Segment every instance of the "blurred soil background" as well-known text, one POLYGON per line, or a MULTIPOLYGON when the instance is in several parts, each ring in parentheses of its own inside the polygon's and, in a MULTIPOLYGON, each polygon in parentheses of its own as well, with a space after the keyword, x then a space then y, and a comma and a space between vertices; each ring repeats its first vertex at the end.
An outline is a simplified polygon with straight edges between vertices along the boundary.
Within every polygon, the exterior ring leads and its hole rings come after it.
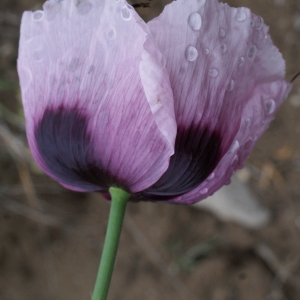
MULTIPOLYGON (((123 300, 142 299, 149 300, 176 299, 235 300, 300 300, 300 99, 300 79, 296 79, 289 97, 283 105, 269 129, 261 138, 243 170, 239 172, 240 177, 252 188, 272 214, 271 223, 258 230, 251 230, 232 222, 222 222, 210 213, 190 207, 151 203, 129 203, 118 254, 118 259, 108 299, 123 300)), ((40 9, 43 1, 31 0, 1 0, 0 9, 0 300, 90 300, 98 266, 108 217, 109 203, 98 194, 83 194, 67 191, 43 174, 32 161, 26 142, 16 67, 20 20, 22 11, 40 9)), ((229 0, 229 5, 249 7, 255 13, 262 16, 270 28, 270 33, 275 44, 283 54, 287 64, 287 80, 291 79, 300 69, 300 0, 229 0)), ((153 0, 150 8, 137 8, 138 12, 147 20, 158 14, 165 3, 153 0)))

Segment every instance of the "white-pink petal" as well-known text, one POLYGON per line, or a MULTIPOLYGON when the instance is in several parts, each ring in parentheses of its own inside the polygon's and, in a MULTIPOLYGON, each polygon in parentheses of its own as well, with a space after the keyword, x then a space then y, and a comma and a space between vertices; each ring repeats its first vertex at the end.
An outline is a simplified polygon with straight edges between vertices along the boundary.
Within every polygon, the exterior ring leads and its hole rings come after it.
MULTIPOLYGON (((29 144, 38 163, 45 172, 66 186, 73 186, 69 182, 65 182, 53 173, 45 157, 41 157, 35 135, 37 125, 42 119, 45 111, 50 108, 58 111, 62 108, 70 111, 75 110, 88 118, 87 131, 92 137, 94 148, 92 152, 95 160, 99 159, 102 168, 109 171, 110 175, 123 182, 114 183, 123 185, 132 192, 136 192, 154 183, 168 167, 169 159, 174 151, 174 142, 176 134, 176 125, 172 91, 170 87, 167 72, 161 61, 162 56, 149 33, 146 25, 127 2, 123 0, 114 1, 92 0, 48 0, 43 7, 44 11, 25 12, 22 19, 18 65, 29 144)), ((74 184, 73 190, 82 190, 74 184)))
POLYGON ((227 5, 216 0, 177 0, 166 6, 161 15, 148 23, 151 32, 166 59, 166 64, 169 75, 174 97, 176 120, 179 128, 184 128, 187 132, 192 127, 198 126, 200 134, 202 129, 216 132, 221 138, 221 152, 222 158, 212 174, 194 190, 169 202, 192 203, 200 200, 211 194, 221 186, 229 181, 232 172, 241 166, 253 147, 254 143, 266 128, 290 89, 290 84, 284 81, 285 71, 285 63, 279 51, 273 44, 268 33, 268 28, 264 23, 262 18, 255 15, 247 8, 232 8, 227 5))

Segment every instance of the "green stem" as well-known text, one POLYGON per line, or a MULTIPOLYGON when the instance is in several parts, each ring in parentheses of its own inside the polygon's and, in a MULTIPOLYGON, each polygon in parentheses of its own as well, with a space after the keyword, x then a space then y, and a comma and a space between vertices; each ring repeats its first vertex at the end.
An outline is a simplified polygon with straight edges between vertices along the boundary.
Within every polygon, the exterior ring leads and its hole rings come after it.
POLYGON ((92 298, 92 300, 106 300, 112 275, 115 262, 123 220, 124 215, 127 201, 131 195, 124 191, 120 189, 111 187, 109 190, 112 198, 107 230, 100 264, 92 298))

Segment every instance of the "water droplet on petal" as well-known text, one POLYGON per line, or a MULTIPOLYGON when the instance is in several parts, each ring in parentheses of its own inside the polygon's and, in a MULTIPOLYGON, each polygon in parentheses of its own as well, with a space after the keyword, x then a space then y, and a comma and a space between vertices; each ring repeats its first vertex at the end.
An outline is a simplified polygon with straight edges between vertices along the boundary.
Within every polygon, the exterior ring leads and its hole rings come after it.
POLYGON ((128 7, 127 6, 123 6, 121 10, 121 16, 124 21, 128 21, 130 20, 132 16, 130 11, 128 7))
POLYGON ((233 153, 237 151, 238 150, 240 145, 238 141, 239 140, 235 140, 231 146, 229 152, 229 153, 233 153))
POLYGON ((32 17, 33 21, 41 21, 43 19, 44 15, 44 11, 38 10, 34 12, 33 11, 32 17))
POLYGON ((53 2, 47 1, 43 4, 43 8, 46 18, 48 21, 52 21, 55 17, 59 11, 61 7, 61 6, 60 2, 53 2))
POLYGON ((32 35, 24 34, 24 40, 27 42, 31 42, 33 38, 33 36, 32 35))
POLYGON ((181 67, 180 68, 179 73, 182 74, 186 73, 187 69, 187 68, 183 66, 181 67))
POLYGON ((112 27, 108 30, 107 34, 107 38, 111 40, 115 39, 116 35, 116 32, 114 28, 112 27))
POLYGON ((194 30, 200 30, 202 24, 202 20, 200 14, 195 12, 196 13, 193 13, 189 16, 188 21, 189 26, 194 30))
POLYGON ((215 176, 215 173, 211 173, 207 178, 208 181, 212 180, 215 176))
POLYGON ((264 47, 265 43, 264 39, 265 37, 265 32, 264 34, 263 30, 253 30, 252 39, 253 44, 256 45, 257 49, 262 49, 264 47))
POLYGON ((235 83, 233 79, 231 79, 227 87, 228 92, 229 91, 232 91, 234 87, 235 83))
POLYGON ((245 126, 248 127, 250 126, 251 122, 252 121, 248 118, 247 117, 244 121, 245 126))
POLYGON ((226 44, 223 43, 220 48, 221 48, 222 53, 225 53, 227 51, 227 47, 226 44))
POLYGON ((243 65, 245 59, 243 58, 245 57, 240 57, 238 61, 238 65, 240 66, 243 65))
POLYGON ((190 46, 186 49, 185 56, 186 54, 186 58, 188 61, 192 61, 196 60, 197 56, 198 58, 198 52, 196 48, 192 46, 190 46))
POLYGON ((204 188, 198 191, 200 192, 197 192, 201 195, 203 195, 207 193, 208 192, 208 188, 204 188))
POLYGON ((76 5, 78 10, 78 13, 81 15, 85 15, 90 11, 92 7, 92 3, 88 0, 78 0, 76 5))
POLYGON ((241 22, 245 21, 247 19, 247 15, 243 9, 241 8, 240 8, 235 16, 236 21, 241 22))
POLYGON ((214 78, 218 76, 219 72, 217 69, 210 69, 208 75, 209 73, 209 76, 214 78))
POLYGON ((153 39, 157 39, 157 33, 156 32, 152 32, 152 35, 153 39))
POLYGON ((43 55, 41 51, 39 50, 35 50, 37 51, 34 51, 32 55, 34 60, 37 62, 41 62, 43 59, 43 55))
POLYGON ((253 47, 252 45, 248 51, 248 55, 247 53, 248 58, 253 58, 255 55, 257 49, 256 46, 253 45, 253 47))
POLYGON ((272 99, 270 99, 265 102, 265 106, 267 114, 271 114, 275 111, 276 105, 275 101, 272 99))
POLYGON ((211 51, 207 48, 205 48, 203 52, 204 52, 205 55, 208 55, 210 52, 211 51))
POLYGON ((220 28, 219 31, 219 36, 223 38, 225 37, 226 33, 225 29, 224 28, 220 28))
POLYGON ((164 56, 161 56, 159 59, 159 65, 163 68, 167 67, 166 66, 166 60, 164 56))
POLYGON ((73 58, 70 63, 69 65, 69 69, 71 72, 75 72, 76 70, 79 66, 80 61, 79 58, 73 58))
POLYGON ((90 74, 94 72, 95 68, 95 66, 91 65, 88 70, 87 74, 90 74))
POLYGON ((231 162, 232 167, 236 168, 238 163, 238 157, 239 156, 235 155, 232 160, 232 164, 231 162))
POLYGON ((251 23, 252 27, 257 28, 255 29, 260 29, 262 27, 263 23, 263 18, 259 16, 255 16, 251 23))

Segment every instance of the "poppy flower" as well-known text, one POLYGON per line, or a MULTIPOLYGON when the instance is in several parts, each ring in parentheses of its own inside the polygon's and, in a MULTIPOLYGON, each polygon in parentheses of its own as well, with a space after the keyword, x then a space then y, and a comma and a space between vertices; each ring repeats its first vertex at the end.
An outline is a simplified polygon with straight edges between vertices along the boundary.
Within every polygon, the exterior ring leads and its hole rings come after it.
POLYGON ((133 198, 148 200, 160 200, 172 203, 190 204, 207 197, 229 181, 233 172, 242 166, 257 140, 268 126, 278 108, 290 90, 290 84, 285 81, 285 63, 280 53, 272 42, 262 18, 255 15, 247 8, 232 8, 215 0, 179 0, 167 5, 161 15, 146 24, 126 1, 82 0, 50 0, 45 2, 42 10, 24 13, 22 19, 18 66, 26 123, 28 142, 35 160, 44 172, 64 186, 75 191, 99 191, 105 194, 112 185, 132 193, 133 198))

